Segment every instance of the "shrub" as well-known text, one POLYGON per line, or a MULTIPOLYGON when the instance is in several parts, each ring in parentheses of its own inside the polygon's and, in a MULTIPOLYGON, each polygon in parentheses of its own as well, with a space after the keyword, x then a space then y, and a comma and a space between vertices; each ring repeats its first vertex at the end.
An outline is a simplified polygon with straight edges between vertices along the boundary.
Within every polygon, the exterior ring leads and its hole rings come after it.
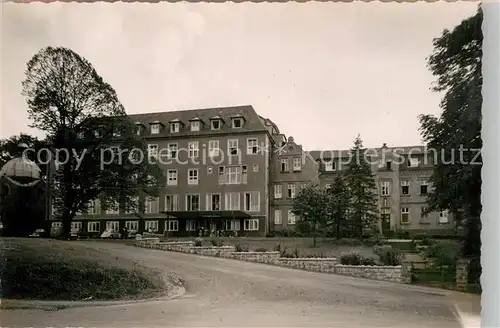
POLYGON ((235 251, 238 252, 248 252, 248 248, 246 247, 241 246, 240 244, 236 244, 235 247, 235 251))
POLYGON ((370 266, 376 266, 377 264, 375 260, 376 259, 370 258, 366 258, 362 257, 361 261, 361 265, 370 266))
POLYGON ((259 248, 255 249, 255 252, 267 252, 267 249, 265 248, 259 248))
POLYGON ((212 239, 211 242, 214 247, 218 247, 223 246, 223 241, 221 240, 212 239))
POLYGON ((373 247, 373 252, 380 257, 383 253, 385 253, 387 249, 392 249, 392 246, 390 245, 377 245, 373 247))
POLYGON ((423 253, 424 257, 429 259, 433 259, 437 265, 447 265, 451 266, 455 264, 459 254, 459 248, 457 242, 453 241, 441 241, 433 243, 426 248, 423 253))
POLYGON ((431 243, 429 238, 423 238, 421 241, 420 245, 425 246, 429 246, 431 243))
POLYGON ((396 266, 400 265, 404 257, 404 254, 399 249, 395 249, 391 247, 381 246, 380 251, 379 258, 383 265, 390 266, 396 266))
POLYGON ((201 238, 196 238, 195 241, 195 247, 201 247, 203 242, 201 238))
POLYGON ((346 252, 341 254, 341 264, 346 265, 361 265, 363 259, 361 255, 358 252, 354 251, 350 251, 352 252, 346 252))

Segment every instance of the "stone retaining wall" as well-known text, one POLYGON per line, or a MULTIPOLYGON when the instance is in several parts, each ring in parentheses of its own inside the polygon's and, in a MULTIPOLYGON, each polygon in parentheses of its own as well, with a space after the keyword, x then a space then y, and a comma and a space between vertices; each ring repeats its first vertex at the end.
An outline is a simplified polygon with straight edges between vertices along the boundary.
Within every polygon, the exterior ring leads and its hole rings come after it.
POLYGON ((280 257, 280 252, 275 251, 277 252, 235 252, 232 254, 232 258, 239 260, 254 262, 272 264, 276 264, 280 257))
POLYGON ((345 265, 339 264, 337 258, 280 258, 280 252, 236 252, 235 247, 231 246, 211 247, 195 247, 192 241, 185 241, 160 243, 159 238, 144 238, 146 239, 136 240, 135 246, 139 247, 156 249, 168 251, 173 251, 208 256, 228 258, 238 260, 276 265, 309 271, 336 274, 378 280, 410 284, 411 282, 411 264, 404 263, 400 266, 361 266, 345 265))
POLYGON ((284 266, 311 271, 327 273, 335 273, 335 266, 338 262, 336 258, 279 258, 279 265, 284 266))

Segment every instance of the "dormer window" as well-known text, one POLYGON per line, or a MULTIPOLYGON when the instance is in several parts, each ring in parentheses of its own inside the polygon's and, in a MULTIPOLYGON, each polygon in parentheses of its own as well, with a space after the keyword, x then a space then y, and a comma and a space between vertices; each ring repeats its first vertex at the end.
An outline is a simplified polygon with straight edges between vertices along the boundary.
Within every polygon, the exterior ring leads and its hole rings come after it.
POLYGON ((180 123, 178 122, 171 122, 170 125, 170 129, 171 133, 178 133, 180 130, 180 123))
POLYGON ((196 132, 196 131, 200 131, 200 121, 198 120, 194 120, 196 121, 191 121, 190 123, 191 131, 196 132))
POLYGON ((151 124, 151 134, 159 134, 160 130, 160 124, 156 123, 155 124, 151 124))
POLYGON ((220 130, 221 126, 221 121, 219 120, 212 120, 211 123, 211 130, 220 130))
POLYGON ((232 121, 232 128, 241 128, 243 125, 243 119, 239 117, 235 118, 233 118, 232 121))

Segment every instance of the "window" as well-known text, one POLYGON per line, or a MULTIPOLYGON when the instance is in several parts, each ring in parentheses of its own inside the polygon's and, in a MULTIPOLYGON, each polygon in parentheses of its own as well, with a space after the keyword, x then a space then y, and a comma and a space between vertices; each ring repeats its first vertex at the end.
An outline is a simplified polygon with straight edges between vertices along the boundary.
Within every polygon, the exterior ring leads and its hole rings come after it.
POLYGON ((257 164, 253 164, 252 169, 253 167, 253 172, 258 172, 259 170, 259 165, 257 164))
POLYGON ((238 140, 236 139, 232 139, 228 140, 228 150, 229 156, 233 156, 238 155, 238 140))
POLYGON ((196 131, 200 131, 200 121, 191 121, 190 126, 191 124, 191 131, 196 132, 196 131))
POLYGON ((383 198, 383 206, 385 207, 389 206, 387 205, 388 203, 387 198, 383 198))
POLYGON ((232 192, 230 193, 226 193, 225 196, 225 210, 240 210, 240 193, 236 192, 232 192))
POLYGON ((208 166, 207 169, 207 174, 210 175, 213 173, 213 168, 210 166, 208 166))
POLYGON ((71 222, 71 230, 81 231, 82 229, 82 222, 71 222))
POLYGON ((91 200, 88 204, 88 209, 87 214, 91 215, 95 215, 98 214, 97 207, 97 200, 91 200))
POLYGON ((282 185, 274 185, 274 198, 278 199, 282 198, 282 185))
POLYGON ((106 230, 110 230, 117 231, 119 230, 119 221, 107 221, 106 224, 106 230))
POLYGON ((390 195, 390 181, 383 181, 380 183, 381 189, 381 194, 382 196, 386 196, 390 195))
POLYGON ((188 154, 189 158, 195 158, 199 156, 199 143, 198 141, 188 142, 188 154))
POLYGON ((52 225, 50 225, 54 228, 62 228, 63 224, 62 226, 62 222, 52 222, 52 225))
POLYGON ((420 183, 420 194, 422 195, 426 195, 428 192, 428 182, 425 180, 421 180, 420 183))
POLYGON ((197 229, 197 225, 195 220, 187 220, 186 223, 186 231, 196 231, 197 229))
POLYGON ((144 212, 148 214, 154 213, 158 213, 158 198, 154 197, 148 197, 145 199, 144 212))
POLYGON ((167 185, 172 186, 178 185, 177 184, 178 178, 178 174, 177 170, 173 169, 169 169, 167 172, 167 185))
POLYGON ((220 147, 219 140, 210 140, 209 143, 208 147, 209 153, 209 157, 215 157, 220 156, 220 147))
POLYGON ((238 220, 232 220, 230 221, 226 221, 225 228, 226 226, 226 230, 235 231, 240 231, 240 221, 238 220))
POLYGON ((409 208, 401 208, 401 223, 409 223, 409 208))
POLYGON ((140 136, 141 134, 141 126, 137 126, 136 130, 136 134, 140 136))
POLYGON ((293 171, 301 171, 301 158, 293 158, 293 171))
POLYGON ((200 196, 197 194, 189 194, 187 195, 186 196, 186 211, 199 211, 200 209, 200 196))
POLYGON ((178 144, 176 143, 172 143, 168 144, 168 158, 173 159, 177 158, 178 154, 178 144))
POLYGON ((221 210, 221 195, 219 194, 207 194, 206 199, 206 210, 211 211, 217 211, 221 210))
POLYGON ((211 123, 211 129, 214 130, 220 130, 221 126, 221 124, 220 120, 212 120, 211 123))
POLYGON ((392 170, 392 162, 391 161, 387 161, 386 164, 386 169, 388 170, 392 170))
POLYGON ((241 128, 243 124, 243 122, 242 118, 233 118, 232 121, 232 127, 235 128, 241 128))
POLYGON ((178 211, 178 195, 174 194, 176 195, 165 195, 165 211, 170 211, 170 212, 174 211, 178 211))
POLYGON ((243 184, 247 182, 246 180, 247 174, 245 173, 247 173, 243 166, 229 166, 225 167, 219 167, 219 184, 243 184))
POLYGON ((383 159, 379 159, 378 162, 378 167, 379 169, 383 169, 385 164, 384 165, 384 161, 383 159))
POLYGON ((422 207, 421 210, 421 219, 423 220, 425 220, 429 217, 425 216, 424 212, 425 213, 427 210, 427 208, 426 207, 422 207))
POLYGON ((178 133, 180 130, 180 124, 179 122, 175 122, 170 124, 170 129, 171 133, 178 133))
POLYGON ((294 198, 295 196, 296 187, 295 184, 288 184, 287 193, 287 197, 290 198, 294 198))
POLYGON ((418 167, 419 163, 419 159, 415 158, 409 158, 408 162, 408 166, 411 167, 418 167))
POLYGON ((274 224, 277 225, 281 225, 282 223, 282 211, 280 210, 275 210, 274 213, 274 224))
POLYGON ((148 158, 152 158, 156 159, 158 154, 158 145, 154 144, 148 144, 148 158))
POLYGON ((289 225, 293 225, 296 224, 296 219, 295 214, 291 211, 293 210, 288 210, 288 221, 287 221, 289 225))
POLYGON ((198 169, 189 169, 188 172, 188 185, 198 185, 199 181, 199 173, 198 169))
POLYGON ((409 195, 410 193, 410 182, 408 181, 401 181, 401 191, 402 195, 409 195))
POLYGON ((259 220, 257 219, 245 219, 244 222, 244 230, 249 231, 258 231, 259 229, 259 220))
POLYGON ((177 220, 166 220, 165 223, 165 231, 178 231, 179 229, 179 221, 177 220))
POLYGON ((96 221, 92 222, 88 222, 87 229, 88 232, 100 232, 100 222, 96 221))
POLYGON ((160 124, 152 124, 151 127, 151 134, 159 134, 160 130, 160 124))
POLYGON ((252 191, 254 192, 245 192, 244 195, 244 209, 245 211, 256 212, 260 211, 260 192, 256 191, 252 191))
POLYGON ((125 223, 125 227, 130 231, 138 231, 139 229, 139 222, 137 221, 126 221, 125 223))
POLYGON ((156 220, 152 221, 145 221, 145 230, 148 231, 154 232, 158 232, 159 228, 158 227, 158 221, 156 220))
POLYGON ((439 223, 441 224, 445 224, 449 222, 448 219, 448 211, 446 210, 442 211, 441 211, 439 215, 439 223))
POLYGON ((119 214, 119 207, 118 202, 115 201, 108 205, 105 213, 107 214, 114 215, 119 214))
POLYGON ((288 159, 281 159, 281 172, 287 172, 289 171, 288 164, 288 159))
POLYGON ((325 171, 334 171, 336 167, 336 163, 331 160, 332 161, 325 162, 325 171))
POLYGON ((326 184, 325 185, 325 189, 327 189, 327 190, 331 188, 332 184, 328 183, 326 184))
POLYGON ((251 155, 259 153, 258 152, 258 139, 256 138, 251 138, 247 139, 247 154, 251 155))

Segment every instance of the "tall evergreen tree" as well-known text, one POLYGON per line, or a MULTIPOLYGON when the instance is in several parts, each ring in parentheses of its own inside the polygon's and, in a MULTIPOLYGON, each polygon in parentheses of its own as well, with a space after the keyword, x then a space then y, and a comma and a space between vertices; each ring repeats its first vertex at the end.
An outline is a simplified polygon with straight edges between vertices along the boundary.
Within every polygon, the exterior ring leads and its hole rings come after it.
POLYGON ((481 175, 482 161, 479 151, 482 147, 481 133, 482 81, 482 45, 483 37, 481 28, 483 16, 480 6, 475 15, 463 21, 451 31, 444 30, 441 36, 433 40, 434 50, 428 61, 429 70, 438 78, 431 90, 444 93, 441 103, 442 112, 440 116, 420 115, 420 119, 422 136, 428 147, 438 154, 431 179, 434 187, 428 198, 428 211, 449 210, 466 231, 462 252, 467 256, 480 256, 480 241, 481 187, 481 175), (460 149, 467 149, 460 157, 460 149))
POLYGON ((365 155, 365 150, 359 134, 355 139, 353 148, 351 150, 351 157, 350 162, 344 174, 346 186, 349 192, 351 205, 349 211, 350 219, 353 225, 353 232, 358 238, 362 238, 363 228, 372 228, 377 222, 379 218, 377 202, 376 186, 369 159, 365 155))
POLYGON ((343 176, 339 174, 335 178, 331 187, 325 191, 325 195, 326 199, 325 204, 327 215, 327 225, 331 227, 337 239, 342 238, 343 231, 346 227, 348 211, 351 205, 350 202, 350 195, 343 176))

